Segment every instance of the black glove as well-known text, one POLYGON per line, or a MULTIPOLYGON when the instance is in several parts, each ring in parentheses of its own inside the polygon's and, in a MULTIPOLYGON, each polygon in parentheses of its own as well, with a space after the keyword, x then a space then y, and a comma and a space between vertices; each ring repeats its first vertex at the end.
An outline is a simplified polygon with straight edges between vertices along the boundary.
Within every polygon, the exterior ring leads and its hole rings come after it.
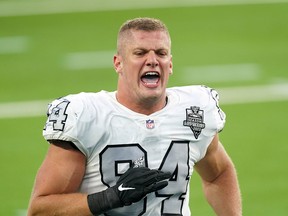
POLYGON ((163 172, 159 170, 152 170, 146 167, 141 167, 137 168, 131 168, 128 170, 120 177, 115 186, 109 188, 104 191, 94 194, 88 195, 88 204, 91 212, 95 215, 105 212, 114 208, 130 205, 135 202, 139 201, 143 198, 149 193, 162 189, 168 185, 168 181, 164 179, 169 179, 172 175, 168 172, 163 172))
POLYGON ((140 167, 138 168, 131 168, 119 178, 116 185, 112 187, 112 188, 119 198, 121 202, 121 204, 126 206, 131 204, 140 200, 144 197, 149 193, 159 190, 167 186, 169 182, 163 180, 167 179, 171 177, 171 173, 164 172, 157 170, 151 170, 146 167, 140 167))

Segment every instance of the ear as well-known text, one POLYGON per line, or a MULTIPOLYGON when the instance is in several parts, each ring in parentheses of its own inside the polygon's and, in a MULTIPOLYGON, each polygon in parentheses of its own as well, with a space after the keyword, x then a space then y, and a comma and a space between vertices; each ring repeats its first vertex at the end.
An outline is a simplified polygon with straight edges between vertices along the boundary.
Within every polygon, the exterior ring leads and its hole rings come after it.
POLYGON ((122 69, 122 60, 121 56, 117 55, 114 55, 113 61, 114 63, 114 68, 117 73, 121 73, 122 69))
POLYGON ((173 67, 172 56, 171 54, 169 69, 170 67, 170 71, 169 74, 172 75, 173 73, 173 67))

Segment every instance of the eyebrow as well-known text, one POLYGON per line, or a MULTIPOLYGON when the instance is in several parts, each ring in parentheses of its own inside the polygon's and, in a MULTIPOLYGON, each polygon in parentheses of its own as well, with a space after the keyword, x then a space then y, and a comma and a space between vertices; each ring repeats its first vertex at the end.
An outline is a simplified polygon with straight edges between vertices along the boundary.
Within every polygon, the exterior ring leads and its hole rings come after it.
POLYGON ((138 47, 139 48, 134 48, 133 51, 141 50, 142 51, 148 51, 152 50, 156 52, 159 51, 169 51, 169 49, 168 48, 164 48, 150 49, 138 47))

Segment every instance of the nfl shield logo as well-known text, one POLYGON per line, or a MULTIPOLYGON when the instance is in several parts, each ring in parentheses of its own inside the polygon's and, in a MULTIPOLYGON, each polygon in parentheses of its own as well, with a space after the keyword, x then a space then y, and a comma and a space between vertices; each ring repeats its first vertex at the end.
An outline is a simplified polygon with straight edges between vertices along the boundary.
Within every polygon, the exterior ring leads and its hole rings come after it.
POLYGON ((153 129, 155 127, 154 120, 148 119, 150 120, 146 120, 146 128, 149 129, 153 129))

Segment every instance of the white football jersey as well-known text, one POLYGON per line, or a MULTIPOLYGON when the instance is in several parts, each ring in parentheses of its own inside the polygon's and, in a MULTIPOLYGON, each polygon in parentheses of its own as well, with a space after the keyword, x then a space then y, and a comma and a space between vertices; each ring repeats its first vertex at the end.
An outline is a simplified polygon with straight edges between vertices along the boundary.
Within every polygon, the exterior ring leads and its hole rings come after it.
POLYGON ((120 176, 130 167, 144 166, 172 173, 168 186, 156 192, 150 194, 140 201, 129 206, 108 211, 105 215, 129 216, 148 215, 156 216, 165 215, 181 215, 186 216, 190 215, 189 204, 189 181, 193 171, 194 164, 205 156, 206 151, 215 134, 223 129, 225 122, 225 115, 219 106, 217 91, 204 86, 187 86, 183 87, 167 88, 168 101, 166 106, 161 110, 149 115, 145 115, 134 112, 117 102, 115 92, 81 93, 64 97, 53 101, 48 108, 48 118, 43 133, 46 140, 56 139, 74 142, 77 147, 87 158, 86 172, 79 191, 90 194, 104 190, 108 187, 115 185, 120 176))

